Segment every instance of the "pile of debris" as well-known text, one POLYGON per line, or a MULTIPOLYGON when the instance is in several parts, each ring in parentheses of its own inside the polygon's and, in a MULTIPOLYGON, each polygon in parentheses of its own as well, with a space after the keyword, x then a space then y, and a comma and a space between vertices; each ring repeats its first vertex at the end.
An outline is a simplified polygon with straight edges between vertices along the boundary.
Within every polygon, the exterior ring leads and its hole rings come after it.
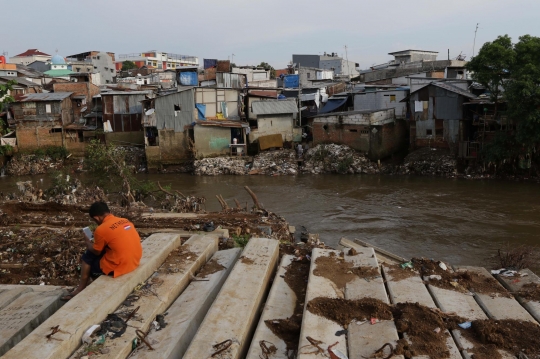
POLYGON ((320 144, 308 150, 305 155, 305 161, 301 171, 303 173, 319 174, 328 173, 335 173, 348 174, 361 173, 374 174, 379 173, 378 165, 373 163, 364 155, 345 145, 329 144, 320 144))
POLYGON ((298 172, 298 162, 294 150, 282 149, 281 150, 267 151, 261 153, 254 157, 252 168, 249 174, 280 175, 296 175, 298 172))
POLYGON ((194 174, 199 175, 212 175, 210 176, 227 174, 232 175, 245 175, 249 170, 249 166, 246 165, 246 161, 242 158, 236 157, 216 157, 214 158, 206 158, 199 160, 194 161, 194 174))
POLYGON ((113 149, 116 151, 122 151, 125 155, 125 161, 128 166, 132 166, 136 172, 142 172, 146 171, 147 166, 146 153, 144 147, 129 146, 117 146, 113 149))
POLYGON ((39 156, 32 154, 18 154, 11 159, 6 165, 6 174, 19 176, 26 175, 30 175, 43 174, 54 170, 58 170, 62 168, 64 164, 64 159, 54 159, 48 156, 39 156))
POLYGON ((457 176, 457 162, 455 158, 448 149, 428 148, 422 148, 410 153, 410 154, 405 157, 404 162, 399 171, 402 174, 410 174, 425 175, 438 176, 453 177, 457 176))

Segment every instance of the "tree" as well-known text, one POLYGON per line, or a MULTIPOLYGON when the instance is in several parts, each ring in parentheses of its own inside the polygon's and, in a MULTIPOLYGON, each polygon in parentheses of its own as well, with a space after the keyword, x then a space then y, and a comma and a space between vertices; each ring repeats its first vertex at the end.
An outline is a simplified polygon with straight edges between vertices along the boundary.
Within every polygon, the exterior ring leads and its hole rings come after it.
POLYGON ((262 67, 267 71, 270 71, 270 77, 271 79, 275 79, 276 77, 276 72, 274 68, 272 66, 265 62, 262 62, 257 66, 262 67))
POLYGON ((132 61, 127 60, 127 61, 122 62, 122 66, 121 70, 123 71, 132 70, 130 69, 135 69, 137 68, 136 64, 132 61))

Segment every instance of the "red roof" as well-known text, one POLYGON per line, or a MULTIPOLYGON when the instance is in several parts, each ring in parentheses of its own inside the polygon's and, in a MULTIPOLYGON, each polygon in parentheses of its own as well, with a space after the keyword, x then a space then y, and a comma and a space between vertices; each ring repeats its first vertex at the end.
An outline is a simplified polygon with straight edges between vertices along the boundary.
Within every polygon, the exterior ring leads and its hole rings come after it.
POLYGON ((276 73, 276 77, 278 77, 283 74, 284 75, 290 74, 289 73, 289 69, 276 69, 275 71, 276 73))
POLYGON ((29 49, 24 52, 15 56, 16 57, 36 56, 52 56, 48 54, 42 52, 37 49, 29 49))

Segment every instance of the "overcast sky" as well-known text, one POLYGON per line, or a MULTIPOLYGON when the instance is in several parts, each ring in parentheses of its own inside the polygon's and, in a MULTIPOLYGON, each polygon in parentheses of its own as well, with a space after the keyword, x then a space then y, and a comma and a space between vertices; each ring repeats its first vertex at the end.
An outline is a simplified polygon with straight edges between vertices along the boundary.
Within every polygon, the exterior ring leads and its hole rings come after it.
POLYGON ((509 34, 516 42, 519 36, 526 34, 540 37, 540 0, 412 0, 408 1, 398 0, 328 0, 190 0, 93 0, 89 1, 67 0, 41 1, 3 1, 0 35, 0 51, 13 56, 30 48, 36 48, 52 55, 57 51, 62 56, 93 50, 109 51, 117 54, 141 52, 151 50, 198 56, 201 63, 203 58, 229 59, 234 53, 234 62, 239 65, 255 65, 264 60, 276 68, 283 68, 292 60, 292 54, 321 54, 325 52, 336 52, 344 57, 347 44, 349 60, 357 62, 364 68, 391 60, 389 52, 408 49, 439 51, 439 59, 446 59, 448 48, 452 58, 463 52, 469 59, 472 54, 475 26, 480 22, 476 43, 476 52, 485 41, 494 40, 498 35, 509 34))

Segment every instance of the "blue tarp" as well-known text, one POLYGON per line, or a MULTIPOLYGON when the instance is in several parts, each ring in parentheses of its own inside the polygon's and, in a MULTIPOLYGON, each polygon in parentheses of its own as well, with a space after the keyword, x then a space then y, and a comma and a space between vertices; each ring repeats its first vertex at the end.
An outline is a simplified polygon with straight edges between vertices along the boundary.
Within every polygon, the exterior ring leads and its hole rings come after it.
POLYGON ((329 99, 328 101, 325 105, 319 112, 319 114, 332 112, 340 107, 347 102, 347 97, 343 97, 345 98, 329 99))
POLYGON ((213 68, 213 67, 217 67, 217 64, 218 60, 216 59, 204 59, 203 61, 204 65, 204 69, 213 68))
POLYGON ((178 76, 179 80, 179 83, 184 86, 198 86, 198 76, 197 72, 180 72, 178 76))
POLYGON ((298 88, 299 86, 299 75, 286 75, 283 80, 285 89, 286 88, 298 88))
POLYGON ((205 116, 206 108, 206 104, 200 104, 196 103, 195 106, 197 110, 198 114, 198 119, 201 120, 206 120, 205 116))

